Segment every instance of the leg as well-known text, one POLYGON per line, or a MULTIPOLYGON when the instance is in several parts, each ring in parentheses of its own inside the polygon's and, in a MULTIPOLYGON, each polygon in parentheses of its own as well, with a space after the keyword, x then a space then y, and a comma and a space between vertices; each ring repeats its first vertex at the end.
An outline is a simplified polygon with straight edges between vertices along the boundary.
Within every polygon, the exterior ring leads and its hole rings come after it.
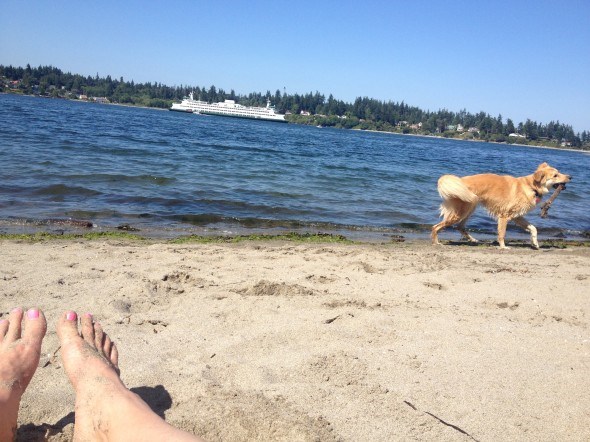
POLYGON ((457 226, 457 228, 462 235, 462 237, 466 239, 470 242, 474 243, 478 243, 479 241, 468 233, 465 228, 465 223, 463 222, 457 226))
POLYGON ((460 221, 463 217, 461 214, 461 200, 448 200, 443 202, 440 209, 443 220, 439 223, 433 226, 431 232, 431 239, 433 245, 440 245, 438 238, 438 233, 445 228, 453 225, 460 221))
POLYGON ((24 323, 24 330, 22 330, 22 322, 24 314, 22 309, 18 308, 10 312, 8 320, 0 320, 0 441, 15 440, 18 412, 21 398, 36 370, 40 358, 41 344, 46 331, 46 321, 42 312, 35 308, 28 310, 24 323))
POLYGON ((538 250, 539 246, 537 239, 537 230, 535 226, 534 226, 527 220, 523 217, 519 217, 514 219, 515 223, 524 229, 525 231, 530 232, 531 238, 531 244, 532 248, 538 250))
POLYGON ((499 217, 498 220, 498 236, 499 248, 502 249, 508 249, 510 248, 505 246, 505 236, 508 220, 507 218, 503 217, 499 217))
POLYGON ((469 234, 465 228, 466 223, 474 211, 476 207, 476 205, 472 205, 474 206, 470 207, 464 217, 458 225, 457 228, 464 238, 468 240, 469 242, 478 243, 478 242, 479 241, 469 234))
POLYGON ((440 245, 438 238, 438 233, 445 228, 453 225, 459 223, 457 227, 463 237, 467 239, 471 242, 476 242, 478 241, 466 232, 465 225, 468 219, 476 208, 477 204, 472 205, 472 204, 456 199, 444 201, 441 207, 441 214, 443 217, 443 221, 437 224, 432 227, 431 238, 433 245, 440 245))
POLYGON ((444 229, 444 228, 452 226, 455 223, 447 220, 443 220, 443 221, 437 224, 432 227, 431 236, 431 240, 433 245, 440 245, 440 243, 438 239, 438 233, 444 229))
POLYGON ((119 377, 117 347, 104 332, 100 324, 94 323, 90 314, 83 315, 81 319, 81 332, 78 331, 77 314, 71 311, 63 314, 58 323, 57 330, 61 346, 61 352, 65 370, 76 392, 74 440, 123 440, 162 441, 166 440, 183 441, 201 440, 171 426, 153 412, 141 398, 127 389, 119 377))

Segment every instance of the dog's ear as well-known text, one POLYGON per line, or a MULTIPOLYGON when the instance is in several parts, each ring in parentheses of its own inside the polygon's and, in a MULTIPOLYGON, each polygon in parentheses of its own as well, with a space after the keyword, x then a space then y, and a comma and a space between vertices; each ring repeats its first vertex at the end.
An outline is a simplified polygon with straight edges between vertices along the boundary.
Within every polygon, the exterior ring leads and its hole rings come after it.
POLYGON ((549 167, 548 163, 544 162, 538 166, 537 170, 544 168, 549 167))
POLYGON ((540 187, 543 183, 545 179, 546 172, 542 166, 541 168, 542 164, 533 175, 534 184, 540 187))

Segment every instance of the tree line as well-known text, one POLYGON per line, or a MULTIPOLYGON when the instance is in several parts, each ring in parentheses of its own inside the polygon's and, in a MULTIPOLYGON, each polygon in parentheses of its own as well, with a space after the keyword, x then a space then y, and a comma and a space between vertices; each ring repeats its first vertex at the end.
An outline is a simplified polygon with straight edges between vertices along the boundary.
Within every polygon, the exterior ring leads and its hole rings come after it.
POLYGON ((590 132, 574 133, 572 126, 554 120, 546 124, 530 121, 515 123, 509 118, 505 120, 501 115, 494 117, 485 112, 471 113, 464 109, 458 112, 441 109, 437 111, 426 111, 402 102, 384 101, 360 96, 350 103, 320 93, 290 94, 276 90, 274 94, 269 91, 262 93, 236 94, 233 89, 228 92, 220 88, 183 85, 172 87, 156 82, 138 83, 110 77, 90 76, 67 73, 53 66, 17 67, 0 65, 0 91, 10 91, 47 96, 74 98, 84 95, 90 97, 105 97, 111 102, 152 107, 169 108, 174 101, 179 101, 192 92, 197 99, 210 102, 216 102, 231 99, 241 104, 251 106, 264 106, 269 98, 279 113, 287 114, 287 120, 295 123, 334 127, 446 136, 501 142, 533 144, 545 144, 590 149, 590 132))

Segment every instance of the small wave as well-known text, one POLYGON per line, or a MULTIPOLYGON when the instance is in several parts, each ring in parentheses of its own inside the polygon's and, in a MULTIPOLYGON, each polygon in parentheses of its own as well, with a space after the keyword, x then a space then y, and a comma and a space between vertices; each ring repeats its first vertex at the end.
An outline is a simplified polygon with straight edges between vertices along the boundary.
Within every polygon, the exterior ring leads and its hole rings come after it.
POLYGON ((164 185, 169 184, 175 181, 175 178, 165 177, 147 174, 143 175, 134 175, 112 174, 74 174, 66 176, 69 178, 79 180, 87 180, 91 182, 103 182, 112 183, 116 182, 133 183, 150 183, 158 185, 164 185))
POLYGON ((98 211, 86 210, 73 210, 65 212, 65 215, 78 219, 108 219, 120 217, 122 215, 117 212, 110 210, 102 210, 98 211))
POLYGON ((174 215, 167 217, 169 219, 186 223, 199 226, 205 226, 211 224, 222 222, 227 219, 219 215, 209 214, 187 214, 183 215, 174 215))
POLYGON ((216 224, 232 224, 244 227, 253 228, 274 228, 278 227, 293 228, 299 228, 311 226, 316 227, 322 225, 335 227, 337 224, 325 223, 317 223, 305 222, 297 220, 288 220, 250 217, 242 217, 224 216, 216 214, 182 214, 180 215, 172 215, 164 217, 167 219, 191 224, 199 226, 206 226, 216 224))
POLYGON ((433 226, 429 224, 415 223, 400 223, 395 226, 400 231, 417 232, 415 233, 421 232, 419 233, 430 231, 432 227, 433 226))
POLYGON ((111 224, 119 222, 122 219, 155 219, 154 224, 162 227, 166 227, 166 221, 152 213, 127 213, 110 210, 70 210, 63 213, 67 216, 82 219, 101 220, 102 223, 111 224))
POLYGON ((130 194, 120 194, 110 194, 104 198, 104 201, 111 205, 115 205, 118 207, 148 207, 152 210, 158 210, 155 208, 159 207, 167 212, 180 210, 187 205, 187 201, 176 198, 166 198, 154 196, 141 196, 130 194))
POLYGON ((236 200, 225 200, 221 199, 217 200, 209 199, 201 199, 201 200, 195 202, 204 207, 214 207, 214 210, 223 212, 224 213, 236 213, 238 210, 240 214, 251 213, 269 214, 287 216, 303 216, 312 213, 312 211, 302 208, 287 207, 276 205, 265 205, 262 200, 260 204, 253 204, 252 202, 236 200))
POLYGON ((371 226, 351 225, 319 221, 306 221, 294 219, 277 219, 250 217, 238 217, 218 215, 219 214, 193 214, 171 215, 163 217, 166 219, 194 225, 202 227, 218 224, 235 225, 244 228, 253 229, 262 228, 266 229, 273 228, 327 230, 376 232, 387 233, 420 233, 431 229, 430 225, 409 224, 397 225, 389 227, 379 227, 371 226))
POLYGON ((93 196, 100 195, 101 192, 83 187, 77 186, 68 186, 64 184, 55 184, 48 186, 38 188, 32 192, 34 195, 51 196, 58 197, 71 195, 80 196, 93 196))

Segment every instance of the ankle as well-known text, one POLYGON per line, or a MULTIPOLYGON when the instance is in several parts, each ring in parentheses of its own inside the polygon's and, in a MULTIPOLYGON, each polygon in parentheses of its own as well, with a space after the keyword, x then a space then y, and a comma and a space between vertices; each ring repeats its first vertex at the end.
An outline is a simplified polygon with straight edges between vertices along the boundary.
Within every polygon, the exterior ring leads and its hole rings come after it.
POLYGON ((74 439, 85 440, 134 440, 149 440, 149 429, 159 425, 158 418, 140 397, 126 388, 122 383, 114 384, 109 381, 106 386, 103 382, 101 390, 91 386, 76 391, 76 433, 74 439))
POLYGON ((4 388, 0 386, 0 441, 9 440, 14 440, 16 433, 16 425, 20 403, 20 401, 22 394, 14 389, 10 388, 4 388))

